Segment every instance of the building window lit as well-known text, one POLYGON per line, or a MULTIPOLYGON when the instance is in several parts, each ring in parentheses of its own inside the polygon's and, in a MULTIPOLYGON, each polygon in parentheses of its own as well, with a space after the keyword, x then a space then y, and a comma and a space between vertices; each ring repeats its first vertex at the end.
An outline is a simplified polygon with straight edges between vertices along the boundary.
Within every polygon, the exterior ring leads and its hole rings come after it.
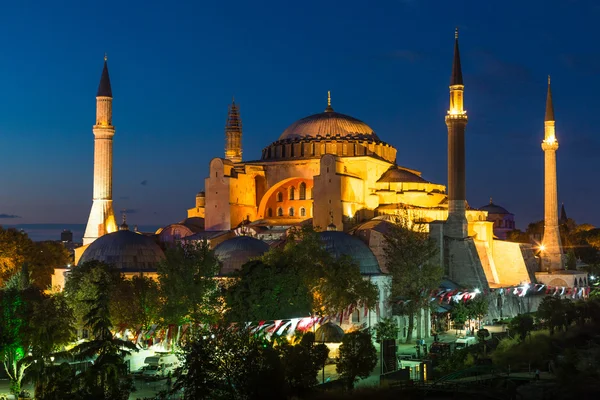
POLYGON ((303 181, 299 186, 299 200, 305 200, 306 198, 306 185, 303 181))
POLYGON ((282 215, 283 217, 283 210, 280 206, 277 210, 277 216, 281 217, 282 215))
POLYGON ((269 218, 273 216, 273 212, 272 208, 268 208, 267 213, 267 215, 269 218))
POLYGON ((303 206, 301 209, 300 207, 300 215, 301 217, 305 217, 306 215, 306 210, 303 206))
POLYGON ((289 198, 290 200, 294 200, 295 198, 295 190, 294 186, 291 186, 289 190, 289 198))
POLYGON ((278 192, 277 195, 277 202, 282 202, 283 200, 283 194, 280 192, 278 192))
POLYGON ((294 216, 294 209, 292 206, 289 210, 289 216, 294 216))

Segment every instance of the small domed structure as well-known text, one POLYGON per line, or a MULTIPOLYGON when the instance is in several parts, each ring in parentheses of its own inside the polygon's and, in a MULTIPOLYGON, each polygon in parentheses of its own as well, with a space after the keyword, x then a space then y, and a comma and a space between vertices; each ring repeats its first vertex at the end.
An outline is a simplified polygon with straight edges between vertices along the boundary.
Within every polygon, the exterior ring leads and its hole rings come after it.
POLYGON ((338 325, 331 322, 326 322, 328 323, 323 324, 316 330, 315 335, 315 341, 325 343, 341 343, 344 333, 343 329, 338 325))
POLYGON ((83 254, 78 263, 81 264, 87 261, 96 260, 112 265, 124 272, 151 272, 156 271, 159 262, 165 258, 164 253, 151 237, 127 230, 120 230, 100 237, 90 244, 83 254))
POLYGON ((507 233, 508 232, 515 229, 514 215, 507 210, 503 207, 499 205, 493 203, 493 200, 490 196, 490 200, 489 204, 479 208, 480 211, 488 211, 487 221, 494 222, 493 229, 494 235, 500 239, 506 239, 507 233))
POLYGON ((230 275, 241 268, 241 266, 253 258, 259 257, 269 250, 269 245, 263 241, 249 236, 238 236, 224 241, 215 247, 214 251, 221 264, 219 275, 224 276, 230 275))
POLYGON ((325 248, 330 254, 336 258, 346 255, 350 257, 359 267, 362 275, 377 275, 382 273, 377 260, 374 254, 365 243, 358 238, 343 232, 335 231, 325 231, 319 233, 321 239, 324 243, 325 248))
POLYGON ((204 230, 204 218, 198 217, 191 217, 177 223, 171 224, 157 230, 156 233, 160 242, 162 243, 173 244, 182 239, 204 230))

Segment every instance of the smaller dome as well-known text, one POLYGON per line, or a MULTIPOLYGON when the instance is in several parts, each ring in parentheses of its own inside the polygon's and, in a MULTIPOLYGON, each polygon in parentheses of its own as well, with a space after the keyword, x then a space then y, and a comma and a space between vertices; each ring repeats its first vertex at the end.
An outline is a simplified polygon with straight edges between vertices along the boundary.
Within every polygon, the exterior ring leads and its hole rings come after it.
POLYGON ((343 232, 335 231, 325 231, 319 233, 321 239, 324 243, 326 251, 337 259, 344 255, 348 256, 359 266, 361 275, 376 275, 382 273, 377 260, 374 254, 366 244, 358 238, 343 232))
POLYGON ((326 322, 328 323, 323 324, 316 330, 315 335, 315 342, 330 343, 341 343, 343 336, 344 336, 344 332, 340 326, 331 322, 326 322))
POLYGON ((493 203, 491 197, 490 199, 490 203, 484 206, 479 208, 480 211, 487 211, 489 215, 490 214, 513 214, 501 206, 497 205, 493 203))
POLYGON ((261 256, 270 249, 269 245, 263 241, 249 236, 238 236, 224 241, 215 247, 215 254, 222 264, 219 275, 224 276, 229 275, 238 270, 246 263, 252 259, 261 256))
POLYGON ((102 236, 89 245, 82 255, 78 264, 93 260, 101 261, 114 266, 124 272, 133 272, 156 271, 158 265, 165 257, 163 252, 151 237, 127 230, 122 230, 102 236))

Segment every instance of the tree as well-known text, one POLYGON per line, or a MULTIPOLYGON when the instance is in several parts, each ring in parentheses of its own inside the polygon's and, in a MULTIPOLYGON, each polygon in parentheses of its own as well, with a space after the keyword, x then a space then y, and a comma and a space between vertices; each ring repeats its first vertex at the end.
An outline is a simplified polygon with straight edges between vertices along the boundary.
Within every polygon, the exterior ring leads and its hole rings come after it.
POLYGON ((5 229, 0 225, 0 286, 6 283, 9 279, 12 276, 20 273, 21 267, 27 260, 27 255, 33 243, 24 232, 20 232, 14 228, 5 229))
POLYGON ((576 263, 577 265, 577 259, 575 253, 573 249, 569 249, 569 250, 566 255, 566 260, 565 265, 567 270, 577 270, 576 263))
POLYGON ((181 325, 188 323, 204 323, 216 321, 220 312, 219 293, 215 277, 218 272, 218 260, 206 241, 185 244, 179 243, 165 252, 165 259, 158 265, 158 274, 162 300, 163 300, 161 314, 163 321, 168 324, 181 325))
POLYGON ((26 371, 36 359, 42 362, 51 354, 70 341, 73 337, 72 324, 72 314, 66 304, 62 295, 47 296, 38 288, 31 285, 27 278, 28 272, 25 267, 20 274, 25 277, 20 280, 12 280, 12 284, 0 290, 0 302, 2 313, 0 313, 0 356, 11 383, 11 392, 16 393, 20 392, 21 383, 26 371))
POLYGON ((453 322, 454 326, 456 330, 460 329, 464 329, 465 323, 469 316, 469 310, 465 304, 465 303, 461 301, 456 302, 452 303, 452 308, 450 313, 450 317, 453 322))
POLYGON ((487 314, 488 310, 488 300, 481 294, 470 300, 466 303, 468 317, 477 319, 480 327, 481 327, 481 319, 487 314))
POLYGON ((195 334, 192 339, 183 346, 181 358, 183 362, 176 374, 175 391, 183 390, 183 399, 249 399, 284 398, 284 380, 279 353, 271 344, 262 337, 250 334, 248 330, 242 328, 238 330, 222 327, 203 329, 195 334))
POLYGON ((293 269, 276 266, 270 266, 259 260, 247 262, 236 274, 237 281, 226 292, 226 303, 228 307, 227 320, 242 322, 266 320, 271 320, 309 315, 312 310, 312 297, 303 281, 298 278, 293 269))
POLYGON ((293 345, 284 339, 278 346, 281 356, 286 385, 291 396, 304 396, 309 389, 317 384, 317 375, 319 370, 324 367, 329 351, 326 345, 321 343, 315 343, 315 337, 313 332, 308 332, 303 335, 298 343, 293 345))
POLYGON ((111 313, 114 324, 121 329, 136 329, 140 328, 147 330, 151 325, 159 322, 159 317, 161 305, 160 294, 160 290, 157 282, 152 279, 145 276, 135 276, 128 280, 120 280, 117 284, 115 291, 111 297, 111 313))
POLYGON ((513 229, 515 230, 508 231, 506 234, 506 240, 511 242, 520 243, 530 243, 530 238, 528 234, 518 229, 513 229))
POLYGON ((107 293, 113 294, 124 279, 119 270, 111 265, 101 262, 95 260, 91 260, 75 267, 71 271, 69 277, 66 282, 64 292, 69 306, 73 309, 76 325, 82 328, 86 327, 85 320, 86 315, 88 315, 95 303, 95 299, 99 296, 98 292, 99 288, 98 282, 103 282, 106 287, 107 293))
POLYGON ((375 333, 377 342, 381 342, 383 340, 393 339, 394 340, 398 338, 399 329, 395 320, 391 318, 383 318, 372 328, 375 333))
POLYGON ((548 296, 543 299, 538 308, 537 315, 549 329, 551 335, 553 335, 556 328, 562 329, 566 324, 566 313, 564 301, 556 297, 548 296))
POLYGON ((78 390, 87 398, 102 399, 113 399, 126 400, 131 392, 135 390, 131 378, 127 376, 127 371, 124 361, 124 357, 131 354, 131 351, 137 351, 137 347, 131 342, 114 338, 111 329, 113 325, 110 314, 111 304, 110 293, 114 288, 114 282, 110 274, 99 274, 98 279, 91 282, 94 287, 95 298, 85 300, 89 307, 89 311, 84 317, 84 324, 92 330, 92 340, 84 342, 74 347, 70 352, 79 360, 94 360, 93 365, 81 376, 82 382, 78 390))
POLYGON ((442 280, 443 270, 435 258, 438 253, 437 244, 419 226, 414 224, 407 218, 396 218, 395 224, 390 224, 390 228, 385 237, 384 249, 387 260, 386 264, 392 278, 391 292, 393 298, 400 298, 405 300, 406 307, 408 314, 408 325, 406 342, 410 343, 412 339, 412 334, 414 327, 414 316, 421 309, 428 308, 430 300, 429 293, 434 289, 438 287, 442 280))
POLYGON ((378 296, 377 287, 361 276, 359 267, 348 257, 336 258, 327 252, 319 235, 311 226, 306 226, 289 234, 283 247, 271 249, 258 260, 247 263, 236 275, 238 279, 227 291, 229 318, 240 322, 298 317, 313 314, 331 315, 351 306, 358 307, 359 304, 374 305, 378 296))
POLYGON ((365 378, 369 376, 373 370, 377 362, 377 352, 372 342, 371 334, 367 331, 356 331, 344 334, 339 350, 339 356, 336 362, 336 369, 342 381, 346 384, 348 389, 352 389, 358 377, 365 378))
POLYGON ((509 328, 511 332, 515 332, 519 335, 521 340, 525 340, 527 336, 533 329, 534 325, 534 321, 533 317, 529 314, 519 314, 512 319, 509 324, 509 328))
POLYGON ((33 284, 41 289, 45 290, 51 286, 51 276, 54 272, 55 268, 66 266, 70 261, 70 257, 69 253, 63 244, 59 242, 49 241, 44 241, 40 242, 33 242, 26 260, 30 264, 31 277, 33 284))
POLYGON ((33 285, 41 289, 47 289, 51 283, 51 276, 55 268, 67 265, 70 257, 64 246, 60 243, 50 241, 38 242, 34 242, 24 233, 13 228, 3 229, 0 225, 0 286, 5 282, 13 275, 17 274, 24 263, 29 264, 29 272, 33 285))

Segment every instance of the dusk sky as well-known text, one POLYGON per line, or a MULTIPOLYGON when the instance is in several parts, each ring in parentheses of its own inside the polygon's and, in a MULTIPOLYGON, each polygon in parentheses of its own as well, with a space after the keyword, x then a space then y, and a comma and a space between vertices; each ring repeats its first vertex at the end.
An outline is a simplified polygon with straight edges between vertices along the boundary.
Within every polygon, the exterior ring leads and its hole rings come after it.
POLYGON ((600 226, 600 184, 600 50, 600 3, 592 0, 462 1, 419 0, 327 1, 109 1, 22 1, 4 2, 0 16, 1 59, 0 136, 0 224, 31 223, 86 223, 92 201, 93 125, 95 121, 95 96, 106 51, 113 91, 114 157, 114 210, 129 209, 128 223, 144 225, 168 224, 186 218, 186 209, 194 206, 195 193, 203 189, 210 159, 223 156, 225 119, 232 94, 240 106, 243 128, 243 160, 260 159, 261 149, 277 139, 287 126, 300 118, 325 110, 328 89, 332 92, 333 109, 367 122, 382 139, 398 149, 397 164, 422 171, 424 179, 446 185, 447 131, 445 124, 455 25, 459 27, 467 115, 467 199, 473 208, 489 203, 489 197, 515 214, 517 228, 543 218, 543 136, 547 75, 551 73, 557 129, 558 195, 570 218, 600 226))

